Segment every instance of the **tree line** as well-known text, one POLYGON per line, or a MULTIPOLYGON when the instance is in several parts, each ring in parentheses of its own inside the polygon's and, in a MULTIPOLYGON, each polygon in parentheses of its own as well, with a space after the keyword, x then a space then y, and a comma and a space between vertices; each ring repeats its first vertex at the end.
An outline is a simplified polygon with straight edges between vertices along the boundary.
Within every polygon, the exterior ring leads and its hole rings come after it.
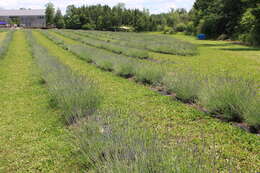
POLYGON ((217 38, 222 39, 227 38, 234 39, 238 39, 246 43, 255 45, 260 44, 260 1, 258 0, 204 0, 196 0, 193 7, 192 12, 192 19, 195 30, 195 33, 204 33, 210 38, 217 38))
POLYGON ((54 5, 51 3, 46 4, 46 10, 47 26, 55 26, 58 28, 79 29, 96 30, 103 30, 114 31, 119 29, 123 26, 129 30, 138 32, 145 31, 162 31, 166 34, 172 34, 176 32, 183 32, 195 35, 201 33, 206 34, 207 38, 218 39, 233 39, 240 40, 246 43, 255 45, 260 44, 260 3, 256 2, 260 0, 196 0, 191 10, 187 11, 184 9, 170 9, 170 11, 166 13, 156 14, 150 14, 148 9, 141 10, 137 9, 127 9, 123 3, 120 3, 113 7, 106 5, 96 5, 76 7, 73 5, 68 6, 65 15, 63 16, 60 10, 55 11, 54 5))
POLYGON ((58 28, 81 29, 104 30, 114 30, 122 26, 127 26, 134 31, 161 31, 166 30, 170 31, 176 29, 179 31, 184 31, 187 25, 191 19, 189 13, 184 9, 176 9, 178 10, 171 9, 169 13, 164 13, 156 15, 148 13, 150 11, 146 9, 141 10, 137 9, 126 9, 124 3, 120 3, 113 7, 106 5, 94 5, 88 6, 84 5, 80 7, 75 7, 73 4, 67 7, 66 13, 63 17, 59 8, 56 13, 53 3, 48 3, 46 6, 46 10, 47 26, 55 26, 58 28))

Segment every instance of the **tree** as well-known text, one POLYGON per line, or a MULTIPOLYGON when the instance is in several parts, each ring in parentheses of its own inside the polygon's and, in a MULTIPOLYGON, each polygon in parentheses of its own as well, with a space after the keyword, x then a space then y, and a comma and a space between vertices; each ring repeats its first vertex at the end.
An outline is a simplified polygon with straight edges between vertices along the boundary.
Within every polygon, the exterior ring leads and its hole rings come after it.
POLYGON ((222 34, 225 34, 230 37, 233 37, 240 20, 243 13, 243 0, 217 0, 219 1, 213 0, 196 0, 193 7, 194 11, 194 18, 193 18, 195 26, 197 27, 198 31, 201 31, 208 35, 208 37, 215 38, 222 34))
POLYGON ((63 16, 60 9, 58 9, 55 15, 54 19, 54 23, 56 27, 60 29, 65 27, 65 24, 63 16))
POLYGON ((46 17, 46 22, 47 26, 52 26, 54 24, 54 20, 55 10, 54 5, 50 2, 45 5, 46 9, 45 11, 46 17))
POLYGON ((66 28, 75 29, 79 29, 85 24, 82 24, 80 20, 80 16, 77 14, 79 13, 77 9, 74 5, 69 5, 66 10, 66 14, 64 18, 65 20, 66 28))

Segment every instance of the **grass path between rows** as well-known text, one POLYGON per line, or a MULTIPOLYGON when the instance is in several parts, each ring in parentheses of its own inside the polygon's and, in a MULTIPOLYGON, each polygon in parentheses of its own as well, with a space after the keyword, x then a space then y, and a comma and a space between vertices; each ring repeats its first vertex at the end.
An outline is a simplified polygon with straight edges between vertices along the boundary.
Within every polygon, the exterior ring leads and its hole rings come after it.
POLYGON ((0 45, 2 45, 2 41, 3 41, 7 33, 8 32, 0 32, 0 45))
MULTIPOLYGON (((175 137, 186 137, 200 145, 204 141, 213 148, 213 143, 215 143, 215 148, 217 152, 218 162, 224 162, 230 159, 234 161, 234 166, 242 172, 247 172, 259 170, 260 166, 260 152, 259 148, 260 140, 256 135, 249 134, 227 123, 224 123, 210 117, 190 107, 176 101, 173 101, 170 97, 162 96, 146 87, 116 76, 111 73, 102 71, 78 58, 69 52, 64 50, 49 40, 39 32, 33 32, 34 35, 41 44, 48 49, 49 53, 59 58, 61 62, 67 65, 79 73, 93 79, 99 83, 100 90, 104 98, 102 109, 118 109, 129 114, 129 117, 134 116, 140 116, 145 120, 146 124, 152 126, 160 133, 162 137, 171 141, 174 141, 175 137)), ((71 41, 68 37, 65 41, 71 41)))
POLYGON ((49 100, 46 88, 39 83, 39 74, 35 66, 26 41, 25 33, 21 31, 16 31, 7 53, 3 60, 0 60, 0 145, 0 173, 15 172, 71 172, 67 171, 70 164, 69 158, 71 157, 72 145, 67 141, 68 132, 64 126, 57 111, 56 112, 50 108, 48 104, 49 100))

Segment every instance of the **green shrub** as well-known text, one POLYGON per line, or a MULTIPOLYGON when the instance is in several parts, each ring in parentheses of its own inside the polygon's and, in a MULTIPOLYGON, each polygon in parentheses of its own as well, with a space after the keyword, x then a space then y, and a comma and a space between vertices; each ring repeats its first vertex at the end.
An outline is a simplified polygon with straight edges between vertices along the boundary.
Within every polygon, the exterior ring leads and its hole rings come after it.
POLYGON ((136 66, 135 73, 136 81, 140 82, 144 84, 147 84, 156 85, 161 83, 164 75, 165 73, 162 68, 161 68, 158 66, 155 67, 154 65, 146 64, 138 64, 140 65, 136 66))
POLYGON ((177 71, 172 74, 169 74, 164 77, 163 82, 168 92, 177 94, 176 95, 176 99, 177 98, 185 102, 195 102, 197 98, 199 90, 201 85, 201 81, 199 80, 197 75, 194 72, 190 71, 177 71))
POLYGON ((93 24, 87 23, 86 25, 85 23, 82 27, 82 29, 87 30, 95 30, 96 26, 97 25, 93 24))
POLYGON ((202 33, 207 35, 207 38, 215 38, 219 35, 222 34, 218 32, 217 22, 215 21, 218 21, 218 16, 214 14, 212 14, 207 16, 206 16, 202 19, 200 21, 198 26, 197 27, 197 33, 202 33))
POLYGON ((103 58, 105 59, 99 59, 95 61, 96 65, 103 70, 108 71, 113 71, 113 61, 109 60, 111 59, 107 59, 103 58))
POLYGON ((165 27, 164 25, 157 25, 156 27, 156 31, 163 31, 165 27))
POLYGON ((149 55, 148 51, 144 50, 137 49, 131 48, 132 49, 126 48, 125 53, 125 55, 134 57, 142 59, 146 59, 150 56, 149 55))
POLYGON ((93 117, 88 119, 88 121, 80 125, 80 130, 76 132, 76 137, 77 141, 76 145, 78 145, 82 154, 80 159, 84 166, 91 171, 98 172, 119 172, 117 173, 126 172, 141 172, 150 170, 154 170, 156 172, 160 171, 164 166, 162 162, 167 153, 162 149, 162 145, 153 137, 151 133, 144 129, 134 125, 126 119, 124 123, 118 119, 116 121, 118 122, 113 122, 115 118, 114 115, 109 115, 109 117, 102 115, 103 116, 93 117))
POLYGON ((165 26, 163 32, 165 34, 174 34, 175 32, 173 28, 171 27, 169 27, 165 26))
POLYGON ((133 77, 135 73, 134 72, 134 63, 130 62, 131 61, 123 60, 125 61, 120 61, 116 63, 114 70, 116 75, 120 75, 119 76, 128 78, 133 77))
POLYGON ((66 79, 61 80, 61 78, 55 79, 58 81, 51 81, 48 79, 46 79, 52 99, 59 109, 63 111, 63 115, 67 122, 70 124, 83 117, 89 116, 93 114, 96 110, 100 104, 100 100, 99 95, 97 91, 96 86, 92 81, 87 81, 85 78, 74 75, 68 75, 67 74, 66 79))
POLYGON ((201 105, 202 105, 211 112, 219 113, 229 120, 238 121, 242 121, 245 119, 244 114, 247 112, 252 112, 247 110, 249 106, 256 98, 257 89, 255 82, 251 80, 243 79, 240 77, 232 77, 228 76, 216 77, 211 79, 211 80, 206 82, 199 95, 199 100, 201 105))
POLYGON ((179 23, 178 25, 177 23, 176 30, 178 32, 184 32, 186 30, 187 26, 183 23, 179 23))
POLYGON ((194 23, 193 22, 189 22, 186 27, 185 32, 185 34, 190 35, 194 34, 196 31, 195 30, 194 23))
POLYGON ((116 113, 99 113, 98 115, 90 117, 78 125, 79 129, 75 129, 73 141, 80 151, 79 161, 85 169, 86 172, 100 172, 113 173, 132 172, 141 173, 162 172, 166 173, 179 172, 212 172, 215 168, 213 162, 214 159, 212 151, 206 151, 211 153, 209 158, 205 153, 207 147, 203 146, 199 147, 185 141, 176 140, 176 144, 172 144, 171 147, 166 147, 158 137, 154 130, 148 128, 140 127, 140 120, 136 119, 131 116, 131 120, 124 115, 119 115, 116 113))
POLYGON ((86 50, 86 48, 80 45, 67 45, 66 43, 66 47, 67 47, 69 51, 78 56, 82 59, 84 60, 88 63, 92 63, 94 61, 95 57, 91 56, 86 50))
POLYGON ((251 131, 254 132, 258 132, 256 131, 260 130, 260 101, 259 97, 257 98, 249 104, 247 105, 246 110, 244 116, 245 121, 251 126, 251 131))
POLYGON ((245 43, 251 45, 260 45, 260 28, 260 18, 259 20, 260 12, 260 7, 256 8, 248 8, 243 15, 240 22, 240 28, 241 32, 238 38, 245 43))

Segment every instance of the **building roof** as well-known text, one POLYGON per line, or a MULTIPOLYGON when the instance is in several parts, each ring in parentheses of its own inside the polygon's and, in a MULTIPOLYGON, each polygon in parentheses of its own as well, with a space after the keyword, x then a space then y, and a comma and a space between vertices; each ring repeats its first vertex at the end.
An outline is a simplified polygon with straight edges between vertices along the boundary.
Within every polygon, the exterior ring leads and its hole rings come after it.
POLYGON ((14 16, 12 17, 17 16, 45 16, 45 10, 43 9, 34 10, 30 9, 25 9, 27 10, 21 9, 23 10, 0 10, 0 16, 14 16))

